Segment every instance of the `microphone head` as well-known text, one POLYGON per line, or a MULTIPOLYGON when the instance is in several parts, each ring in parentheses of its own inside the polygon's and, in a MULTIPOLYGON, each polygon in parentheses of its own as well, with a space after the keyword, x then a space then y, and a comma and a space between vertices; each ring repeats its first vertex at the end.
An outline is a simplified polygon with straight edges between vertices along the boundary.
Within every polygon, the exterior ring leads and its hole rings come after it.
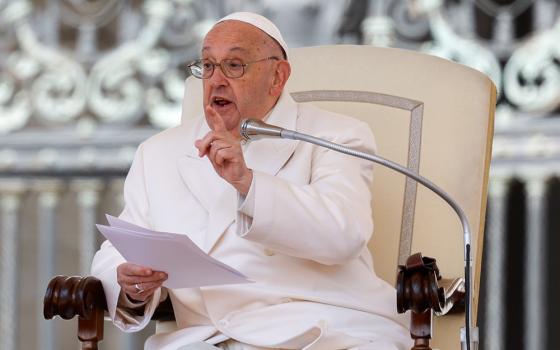
POLYGON ((281 137, 281 134, 284 129, 273 125, 267 124, 259 120, 253 119, 246 119, 241 122, 240 127, 240 133, 243 138, 248 141, 255 140, 266 137, 281 137))

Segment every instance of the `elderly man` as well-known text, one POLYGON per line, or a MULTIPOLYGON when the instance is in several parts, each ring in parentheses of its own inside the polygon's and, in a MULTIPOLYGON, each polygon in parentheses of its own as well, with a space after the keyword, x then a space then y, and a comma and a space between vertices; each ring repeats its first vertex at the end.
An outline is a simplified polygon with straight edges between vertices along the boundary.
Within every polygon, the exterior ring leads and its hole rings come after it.
POLYGON ((125 206, 121 218, 151 229, 185 234, 210 255, 249 276, 256 283, 170 290, 162 287, 166 273, 127 263, 107 241, 94 258, 92 273, 103 281, 110 314, 115 324, 125 331, 139 330, 146 325, 159 302, 169 294, 174 308, 177 330, 152 336, 145 345, 149 349, 197 348, 195 344, 212 344, 223 349, 409 349, 410 342, 405 319, 396 315, 394 290, 374 274, 370 255, 366 245, 373 230, 370 202, 371 164, 301 142, 269 139, 244 144, 238 131, 242 118, 251 117, 284 127, 320 136, 348 146, 374 151, 374 140, 368 126, 349 117, 333 114, 308 105, 297 105, 283 88, 290 75, 288 49, 278 29, 264 17, 249 13, 235 13, 220 20, 204 38, 200 60, 190 65, 193 76, 203 79, 205 115, 154 136, 140 146, 125 183, 125 206), (129 312, 131 308, 143 308, 143 316, 129 312))

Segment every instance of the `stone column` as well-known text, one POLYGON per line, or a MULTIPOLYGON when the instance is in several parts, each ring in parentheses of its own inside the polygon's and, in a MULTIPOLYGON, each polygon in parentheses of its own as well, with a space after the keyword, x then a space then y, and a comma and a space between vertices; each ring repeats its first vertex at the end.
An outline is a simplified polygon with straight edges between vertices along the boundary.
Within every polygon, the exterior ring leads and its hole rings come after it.
MULTIPOLYGON (((39 180, 34 184, 33 189, 38 192, 37 206, 38 226, 37 224, 38 242, 37 259, 38 265, 37 269, 38 275, 37 293, 38 309, 42 310, 42 301, 49 281, 55 274, 56 258, 56 232, 57 228, 56 221, 56 211, 59 199, 59 193, 62 187, 61 182, 56 180, 39 180)), ((55 342, 54 329, 54 322, 43 318, 42 312, 38 312, 38 339, 41 343, 41 349, 46 350, 52 350, 57 349, 55 342)))
POLYGON ((505 254, 507 247, 506 243, 505 227, 509 179, 502 176, 492 176, 489 188, 489 198, 490 212, 488 225, 488 229, 486 233, 486 244, 485 248, 486 254, 486 275, 485 280, 486 284, 485 319, 486 330, 483 334, 485 344, 485 348, 495 350, 504 350, 505 330, 504 326, 505 320, 505 289, 506 285, 505 274, 505 254))
POLYGON ((546 283, 545 279, 546 271, 545 266, 546 256, 545 241, 546 199, 545 193, 546 185, 546 177, 542 175, 537 175, 526 179, 527 211, 526 247, 525 296, 525 322, 526 340, 525 349, 532 350, 540 350, 544 349, 545 338, 546 334, 545 331, 546 309, 544 306, 546 295, 546 283))
POLYGON ((124 178, 117 178, 110 181, 109 188, 111 198, 114 203, 117 210, 115 217, 124 209, 124 178))
POLYGON ((80 228, 79 230, 80 274, 89 276, 92 259, 97 248, 96 240, 97 230, 95 226, 97 213, 97 207, 100 197, 100 192, 102 191, 103 185, 101 181, 96 179, 85 179, 73 181, 71 187, 77 194, 77 200, 79 208, 79 214, 80 218, 79 222, 80 228))
POLYGON ((1 215, 0 248, 0 347, 4 350, 17 350, 17 332, 19 320, 18 299, 17 295, 19 278, 18 272, 19 252, 18 232, 19 228, 19 211, 25 186, 23 181, 12 179, 2 179, 0 182, 0 207, 1 215))

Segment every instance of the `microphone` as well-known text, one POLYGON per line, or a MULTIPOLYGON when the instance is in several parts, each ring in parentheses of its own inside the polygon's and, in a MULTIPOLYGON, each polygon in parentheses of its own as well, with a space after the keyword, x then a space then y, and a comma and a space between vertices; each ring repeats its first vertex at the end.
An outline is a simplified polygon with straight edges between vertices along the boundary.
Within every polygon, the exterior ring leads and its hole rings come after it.
POLYGON ((284 129, 277 126, 271 125, 263 122, 259 120, 251 119, 246 119, 241 122, 240 128, 240 133, 243 138, 248 141, 268 137, 282 137, 281 134, 284 129))
MULTIPOLYGON (((466 343, 466 350, 470 349, 471 342, 478 343, 478 327, 472 327, 472 311, 471 298, 473 290, 472 282, 471 232, 468 220, 463 210, 453 198, 438 186, 426 178, 399 164, 373 154, 368 153, 356 150, 319 138, 265 123, 259 120, 251 119, 244 119, 240 125, 240 134, 247 141, 256 140, 269 137, 291 139, 307 142, 339 152, 345 154, 371 161, 389 168, 415 180, 429 189, 436 194, 451 206, 461 221, 463 232, 464 253, 465 271, 464 275, 465 285, 465 327, 464 332, 466 343), (470 340, 473 333, 475 339, 470 340)), ((463 336, 463 330, 461 332, 463 336)))

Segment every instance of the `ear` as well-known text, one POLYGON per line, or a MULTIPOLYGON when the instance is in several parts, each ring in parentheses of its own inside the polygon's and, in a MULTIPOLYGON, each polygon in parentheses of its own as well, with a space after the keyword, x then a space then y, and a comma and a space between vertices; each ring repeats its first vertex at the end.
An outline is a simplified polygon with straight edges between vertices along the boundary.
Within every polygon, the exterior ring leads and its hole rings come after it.
POLYGON ((282 60, 276 64, 276 68, 273 77, 272 85, 270 89, 270 94, 275 97, 280 96, 289 77, 291 73, 291 67, 288 61, 282 60))

